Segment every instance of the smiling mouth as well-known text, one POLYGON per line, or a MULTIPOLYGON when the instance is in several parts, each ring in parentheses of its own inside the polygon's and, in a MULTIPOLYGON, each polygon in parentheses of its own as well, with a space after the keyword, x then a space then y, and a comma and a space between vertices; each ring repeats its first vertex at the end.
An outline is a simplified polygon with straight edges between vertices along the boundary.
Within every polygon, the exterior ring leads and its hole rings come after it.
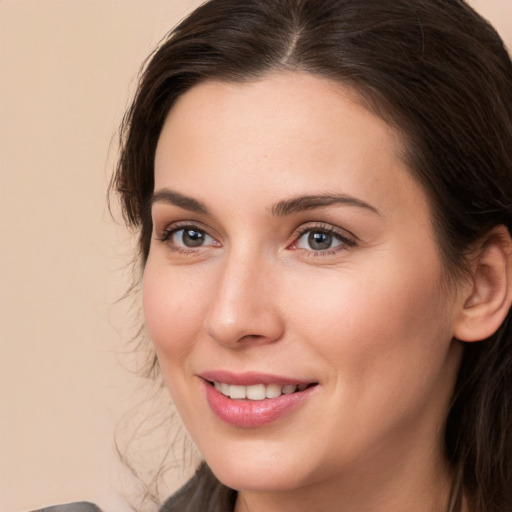
POLYGON ((228 398, 235 400, 246 400, 261 401, 267 399, 272 399, 280 397, 282 395, 288 395, 303 391, 308 388, 317 385, 317 383, 312 383, 288 384, 284 385, 276 384, 258 384, 243 386, 245 385, 236 385, 213 381, 215 382, 208 381, 211 386, 228 398))

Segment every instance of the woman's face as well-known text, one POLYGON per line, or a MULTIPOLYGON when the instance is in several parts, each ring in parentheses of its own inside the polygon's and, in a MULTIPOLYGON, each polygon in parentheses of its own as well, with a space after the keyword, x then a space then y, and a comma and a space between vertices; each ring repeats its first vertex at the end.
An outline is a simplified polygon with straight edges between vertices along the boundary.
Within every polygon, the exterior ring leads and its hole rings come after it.
POLYGON ((325 79, 305 74, 281 73, 243 84, 206 82, 183 95, 170 112, 159 140, 155 163, 155 191, 152 207, 154 230, 143 285, 145 320, 171 395, 194 441, 219 479, 237 490, 287 490, 334 481, 361 484, 365 478, 385 478, 420 468, 431 470, 440 463, 442 429, 460 357, 460 348, 451 341, 457 315, 456 294, 446 290, 426 197, 400 157, 400 139, 391 127, 357 103, 354 93, 325 79))

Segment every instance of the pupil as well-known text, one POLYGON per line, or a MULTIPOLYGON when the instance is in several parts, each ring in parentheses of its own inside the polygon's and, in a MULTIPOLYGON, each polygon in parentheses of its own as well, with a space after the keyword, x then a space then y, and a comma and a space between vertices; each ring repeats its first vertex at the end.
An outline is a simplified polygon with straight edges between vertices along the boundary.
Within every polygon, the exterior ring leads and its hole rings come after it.
POLYGON ((185 229, 182 236, 182 240, 185 245, 189 247, 196 247, 202 245, 204 238, 204 233, 191 229, 185 229))
POLYGON ((326 233, 318 232, 311 232, 308 237, 308 241, 311 248, 315 250, 322 250, 330 248, 332 243, 332 236, 326 233))

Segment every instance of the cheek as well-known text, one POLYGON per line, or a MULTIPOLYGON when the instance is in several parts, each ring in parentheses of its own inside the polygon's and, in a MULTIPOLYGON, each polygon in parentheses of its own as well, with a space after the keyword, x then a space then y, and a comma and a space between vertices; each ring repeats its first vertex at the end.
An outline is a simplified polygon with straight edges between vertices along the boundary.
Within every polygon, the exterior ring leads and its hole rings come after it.
POLYGON ((193 341, 203 325, 202 319, 204 314, 202 305, 199 299, 205 294, 199 284, 187 279, 186 273, 173 273, 165 270, 159 271, 148 261, 144 274, 143 285, 143 308, 147 329, 165 374, 167 366, 178 366, 193 348, 193 341))
POLYGON ((433 383, 441 368, 452 338, 451 312, 449 299, 442 291, 440 284, 441 269, 436 257, 426 261, 422 272, 418 272, 418 264, 394 257, 386 262, 385 254, 380 256, 379 264, 370 264, 360 271, 353 269, 327 276, 322 280, 305 279, 296 289, 300 291, 294 302, 294 313, 296 334, 307 338, 330 366, 337 379, 361 383, 361 394, 370 395, 369 389, 380 389, 376 396, 382 396, 385 386, 389 385, 390 397, 394 391, 390 388, 402 386, 408 382, 414 382, 416 387, 433 383))
POLYGON ((168 267, 158 267, 149 261, 144 272, 143 289, 143 307, 147 330, 157 355, 162 375, 165 381, 172 400, 177 408, 184 423, 189 425, 194 424, 194 415, 189 406, 196 402, 190 389, 191 356, 196 345, 196 341, 203 326, 204 310, 199 299, 204 296, 205 291, 193 278, 189 279, 185 276, 186 272, 172 272, 168 267))
POLYGON ((436 272, 420 278, 403 271, 395 272, 388 268, 388 272, 367 273, 364 279, 339 279, 336 287, 320 294, 317 287, 303 286, 296 304, 296 334, 301 324, 301 337, 308 341, 307 360, 320 356, 323 361, 330 404, 327 408, 334 420, 325 424, 323 436, 335 439, 344 439, 356 453, 364 443, 372 443, 376 446, 390 435, 402 435, 421 418, 429 417, 430 426, 444 420, 447 401, 450 397, 455 370, 448 356, 451 343, 451 330, 448 311, 436 284, 436 272), (345 420, 350 416, 350 426, 345 420))

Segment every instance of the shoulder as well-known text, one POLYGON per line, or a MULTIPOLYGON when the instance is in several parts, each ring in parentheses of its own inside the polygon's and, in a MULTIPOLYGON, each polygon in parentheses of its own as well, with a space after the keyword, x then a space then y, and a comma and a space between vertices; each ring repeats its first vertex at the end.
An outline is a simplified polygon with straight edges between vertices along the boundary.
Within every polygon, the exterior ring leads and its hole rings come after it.
POLYGON ((33 512, 102 512, 100 508, 94 504, 89 502, 76 502, 72 503, 58 505, 46 507, 33 512))
POLYGON ((159 512, 196 512, 200 510, 203 512, 233 512, 236 499, 236 491, 225 486, 218 481, 206 464, 202 463, 195 475, 178 491, 165 502, 159 512))

